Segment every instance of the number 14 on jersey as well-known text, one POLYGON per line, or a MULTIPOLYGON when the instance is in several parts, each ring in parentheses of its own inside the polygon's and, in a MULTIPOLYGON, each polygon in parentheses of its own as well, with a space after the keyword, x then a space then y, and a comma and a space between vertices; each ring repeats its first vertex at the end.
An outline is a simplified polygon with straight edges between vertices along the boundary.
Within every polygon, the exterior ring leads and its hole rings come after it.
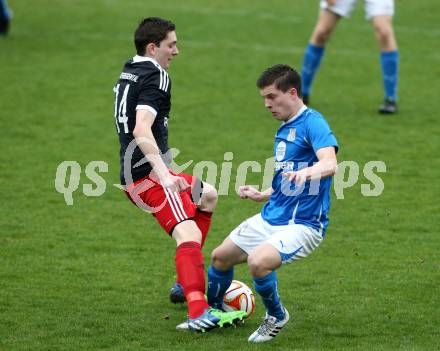
POLYGON ((130 86, 130 84, 125 85, 123 92, 122 97, 119 102, 118 100, 120 93, 120 85, 122 84, 117 84, 113 89, 115 96, 115 108, 114 113, 116 125, 118 133, 120 133, 120 129, 119 124, 122 124, 124 128, 124 133, 129 133, 128 124, 128 117, 126 113, 127 111, 127 97, 130 86))

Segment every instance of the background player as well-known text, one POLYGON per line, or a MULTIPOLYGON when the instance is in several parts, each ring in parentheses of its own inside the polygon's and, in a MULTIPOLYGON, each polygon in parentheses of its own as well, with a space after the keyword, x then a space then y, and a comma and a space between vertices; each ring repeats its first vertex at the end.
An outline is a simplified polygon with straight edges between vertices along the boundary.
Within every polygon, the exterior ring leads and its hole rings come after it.
POLYGON ((11 12, 8 7, 7 1, 5 0, 0 0, 0 35, 5 35, 8 33, 10 25, 11 16, 11 12))
MULTIPOLYGON (((394 14, 394 0, 365 0, 366 19, 371 19, 379 46, 381 51, 380 58, 385 96, 383 104, 379 108, 379 113, 389 114, 397 112, 397 92, 398 74, 399 54, 392 24, 392 18, 394 14)), ((357 0, 321 0, 320 5, 321 9, 320 14, 305 53, 301 75, 303 84, 302 86, 304 102, 308 104, 312 84, 315 74, 319 68, 320 62, 325 50, 325 46, 328 41, 340 18, 349 16, 353 9, 357 0)))
POLYGON ((252 276, 256 292, 261 296, 267 311, 264 321, 261 325, 249 338, 249 342, 265 342, 274 338, 289 320, 289 313, 282 304, 278 295, 276 269, 283 264, 308 256, 319 244, 323 239, 328 223, 331 177, 335 172, 337 166, 336 153, 338 147, 336 139, 322 115, 304 105, 301 99, 301 80, 299 74, 287 65, 276 65, 264 71, 258 80, 257 85, 267 107, 275 119, 283 122, 276 133, 274 151, 276 159, 276 166, 271 188, 261 192, 250 186, 242 186, 239 190, 241 198, 260 202, 267 201, 259 213, 240 224, 212 253, 212 262, 208 272, 208 303, 220 309, 224 294, 233 279, 233 266, 240 263, 247 262, 252 276))
POLYGON ((190 175, 173 173, 169 168, 171 160, 168 144, 168 119, 171 106, 171 81, 166 71, 171 61, 178 53, 175 25, 169 21, 155 17, 143 19, 136 30, 134 39, 137 55, 127 61, 114 88, 115 96, 115 120, 120 143, 121 181, 130 199, 140 208, 152 212, 165 231, 176 240, 177 246, 175 260, 178 282, 182 285, 188 305, 189 328, 196 331, 208 330, 243 318, 244 312, 223 313, 209 307, 204 296, 205 288, 205 278, 204 263, 201 247, 208 231, 212 212, 216 206, 217 194, 213 187, 198 181, 190 175))

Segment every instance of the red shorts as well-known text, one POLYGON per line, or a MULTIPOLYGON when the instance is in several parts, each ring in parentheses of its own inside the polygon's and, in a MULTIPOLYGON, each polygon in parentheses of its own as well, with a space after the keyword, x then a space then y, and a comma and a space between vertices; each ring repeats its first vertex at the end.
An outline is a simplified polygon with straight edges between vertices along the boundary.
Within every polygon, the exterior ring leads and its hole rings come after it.
POLYGON ((138 207, 148 212, 151 212, 156 219, 166 232, 171 235, 175 226, 180 223, 187 220, 194 219, 197 207, 196 203, 201 196, 203 183, 191 175, 182 173, 177 174, 171 171, 169 173, 183 178, 192 186, 188 189, 178 193, 173 192, 163 187, 161 184, 147 176, 129 185, 126 185, 126 193, 130 200, 138 207))

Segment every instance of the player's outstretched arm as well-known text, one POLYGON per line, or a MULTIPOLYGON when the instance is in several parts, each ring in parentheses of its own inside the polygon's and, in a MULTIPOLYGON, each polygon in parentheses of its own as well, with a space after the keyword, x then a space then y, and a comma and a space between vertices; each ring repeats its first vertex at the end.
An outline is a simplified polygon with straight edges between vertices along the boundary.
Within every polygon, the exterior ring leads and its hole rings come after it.
POLYGON ((133 135, 139 147, 144 154, 149 163, 152 165, 154 173, 157 177, 163 187, 167 188, 173 191, 182 191, 188 189, 190 186, 185 179, 171 174, 161 157, 160 152, 151 129, 155 119, 155 117, 149 110, 138 110, 136 114, 136 124, 133 131, 133 135))
POLYGON ((250 199, 254 201, 259 202, 267 201, 271 195, 274 189, 270 188, 269 188, 262 192, 259 191, 253 187, 248 185, 244 185, 239 187, 239 194, 240 198, 245 199, 250 199))
POLYGON ((299 186, 308 180, 315 179, 319 179, 334 175, 337 169, 337 161, 336 156, 335 149, 332 145, 331 147, 326 147, 319 149, 316 153, 318 160, 313 166, 305 168, 295 172, 291 172, 283 173, 282 175, 288 178, 290 182, 294 182, 299 186))

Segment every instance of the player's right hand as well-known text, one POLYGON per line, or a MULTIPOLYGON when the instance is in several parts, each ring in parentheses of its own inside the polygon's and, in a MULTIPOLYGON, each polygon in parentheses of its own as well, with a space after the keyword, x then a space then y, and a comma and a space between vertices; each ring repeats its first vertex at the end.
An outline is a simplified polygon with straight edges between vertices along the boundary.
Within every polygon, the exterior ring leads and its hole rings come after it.
POLYGON ((328 5, 330 6, 334 6, 336 4, 336 0, 326 0, 328 5))
POLYGON ((239 187, 239 195, 241 199, 250 199, 254 201, 261 201, 261 192, 251 186, 247 185, 245 185, 239 187))
POLYGON ((163 187, 168 189, 174 192, 179 192, 187 190, 190 186, 186 180, 184 178, 170 174, 168 174, 165 178, 160 181, 163 187))

